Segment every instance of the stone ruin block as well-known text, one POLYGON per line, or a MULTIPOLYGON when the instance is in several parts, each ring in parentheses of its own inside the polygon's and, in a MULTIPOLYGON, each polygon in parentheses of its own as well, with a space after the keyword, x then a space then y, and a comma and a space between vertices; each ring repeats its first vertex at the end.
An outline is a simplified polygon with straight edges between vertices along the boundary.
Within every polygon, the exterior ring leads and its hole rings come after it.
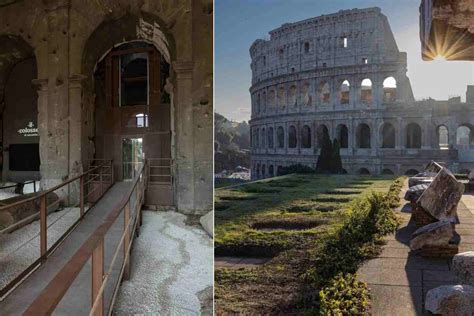
POLYGON ((432 216, 439 220, 455 216, 456 214, 457 206, 464 192, 464 185, 458 182, 452 173, 447 168, 442 168, 427 189, 423 193, 416 203, 420 206, 432 216))
POLYGON ((416 203, 412 202, 411 205, 412 214, 412 218, 417 228, 433 223, 438 222, 438 219, 434 218, 431 214, 427 212, 421 207, 416 203))
POLYGON ((453 226, 450 221, 445 219, 434 223, 429 224, 418 229, 412 234, 410 242, 410 248, 413 250, 417 250, 422 248, 426 246, 443 246, 448 245, 454 236, 454 231, 453 226))
POLYGON ((474 286, 474 251, 470 251, 455 255, 452 261, 452 268, 456 276, 460 283, 464 284, 468 284, 474 286))
POLYGON ((420 185, 411 186, 406 192, 404 198, 407 201, 412 202, 416 202, 427 188, 428 188, 429 184, 418 184, 420 185))
POLYGON ((425 301, 425 309, 430 312, 437 315, 454 315, 459 316, 463 315, 470 316, 474 315, 474 287, 469 285, 444 285, 430 290, 427 293, 425 301))

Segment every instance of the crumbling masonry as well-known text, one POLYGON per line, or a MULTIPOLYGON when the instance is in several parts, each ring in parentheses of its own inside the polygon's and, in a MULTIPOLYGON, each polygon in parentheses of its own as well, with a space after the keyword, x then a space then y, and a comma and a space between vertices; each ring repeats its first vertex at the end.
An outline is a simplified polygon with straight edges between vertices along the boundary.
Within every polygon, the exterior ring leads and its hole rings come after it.
POLYGON ((351 174, 415 174, 432 160, 442 162, 454 172, 468 172, 474 170, 474 86, 468 86, 466 103, 462 103, 460 97, 444 101, 427 100, 415 101, 407 73, 406 53, 399 51, 386 16, 382 14, 380 8, 366 8, 340 11, 334 14, 325 15, 298 22, 285 24, 270 32, 269 40, 257 39, 250 48, 252 76, 251 97, 252 107, 251 130, 252 148, 251 157, 252 179, 276 176, 281 167, 300 163, 315 168, 322 137, 326 132, 331 139, 339 140, 344 171, 351 174))

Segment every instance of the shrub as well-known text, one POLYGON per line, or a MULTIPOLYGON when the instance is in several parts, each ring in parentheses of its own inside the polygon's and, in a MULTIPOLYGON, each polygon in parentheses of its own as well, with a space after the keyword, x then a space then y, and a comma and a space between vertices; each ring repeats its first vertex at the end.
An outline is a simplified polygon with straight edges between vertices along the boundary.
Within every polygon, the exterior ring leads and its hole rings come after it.
POLYGON ((369 315, 370 300, 369 302, 370 296, 366 283, 358 281, 356 275, 352 274, 338 274, 330 283, 327 287, 323 288, 319 293, 320 303, 320 315, 369 315))
POLYGON ((280 176, 288 174, 292 174, 295 173, 300 174, 304 174, 315 173, 315 170, 312 168, 308 166, 300 164, 296 164, 291 166, 283 167, 281 168, 278 174, 280 176))

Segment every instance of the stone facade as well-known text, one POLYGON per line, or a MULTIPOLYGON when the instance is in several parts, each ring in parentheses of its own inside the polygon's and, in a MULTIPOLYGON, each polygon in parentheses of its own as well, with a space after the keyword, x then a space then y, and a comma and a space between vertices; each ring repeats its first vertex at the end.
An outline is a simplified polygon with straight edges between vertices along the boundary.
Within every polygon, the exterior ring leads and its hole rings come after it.
POLYGON ((378 8, 347 10, 284 25, 270 32, 270 38, 266 40, 256 40, 250 48, 252 76, 252 85, 250 89, 252 106, 251 130, 252 148, 251 155, 252 179, 277 176, 279 167, 300 163, 314 168, 317 162, 322 135, 327 132, 330 138, 339 140, 343 167, 349 174, 410 174, 420 171, 431 160, 440 161, 456 172, 474 169, 474 86, 468 86, 467 103, 462 103, 459 97, 444 101, 427 100, 415 101, 407 73, 406 53, 399 51, 387 19, 378 8))
MULTIPOLYGON (((165 88, 170 97, 167 102, 169 117, 167 124, 171 139, 169 149, 173 164, 172 175, 173 203, 179 211, 186 213, 205 213, 212 208, 212 117, 213 37, 212 0, 182 0, 176 1, 128 0, 31 0, 27 1, 9 1, 0 3, 0 106, 3 113, 16 105, 5 97, 10 72, 18 62, 28 58, 35 59, 35 76, 32 83, 37 90, 37 111, 32 117, 39 129, 39 143, 40 169, 38 174, 41 178, 42 188, 48 188, 82 172, 93 158, 109 158, 98 135, 98 112, 102 88, 95 77, 99 62, 108 54, 120 45, 140 41, 152 46, 166 61, 170 69, 165 88)), ((24 181, 28 175, 9 172, 3 172, 3 181, 24 181)), ((106 124, 111 126, 121 123, 110 121, 116 117, 105 112, 106 124)), ((159 141, 148 140, 149 147, 158 146, 159 141)), ((13 123, 2 118, 3 126, 13 123)), ((31 173, 29 178, 36 177, 37 173, 31 173)), ((7 154, 8 148, 4 148, 4 158, 7 154)), ((121 170, 121 165, 116 165, 117 170, 121 170)))

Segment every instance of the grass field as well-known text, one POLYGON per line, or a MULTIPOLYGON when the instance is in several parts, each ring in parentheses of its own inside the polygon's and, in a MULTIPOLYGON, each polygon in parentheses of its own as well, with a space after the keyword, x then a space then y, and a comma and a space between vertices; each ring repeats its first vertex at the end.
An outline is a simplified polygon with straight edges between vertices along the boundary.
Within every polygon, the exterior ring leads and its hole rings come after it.
POLYGON ((232 269, 216 267, 216 313, 221 314, 237 312, 248 314, 288 313, 297 311, 299 313, 314 312, 311 296, 317 295, 314 290, 310 293, 302 277, 311 266, 310 256, 323 244, 324 238, 342 226, 347 215, 346 208, 353 199, 366 195, 371 191, 386 192, 394 178, 380 177, 364 177, 344 175, 289 175, 260 181, 228 189, 224 188, 216 190, 215 218, 215 255, 235 257, 262 257, 270 259, 267 263, 251 268, 232 269))

